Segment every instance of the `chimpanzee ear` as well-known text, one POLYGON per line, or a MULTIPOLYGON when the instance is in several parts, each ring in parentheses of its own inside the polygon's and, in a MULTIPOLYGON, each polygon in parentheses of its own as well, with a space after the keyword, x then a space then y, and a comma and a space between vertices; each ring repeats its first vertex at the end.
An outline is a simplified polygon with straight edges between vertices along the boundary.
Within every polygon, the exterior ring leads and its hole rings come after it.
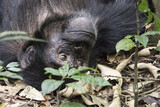
POLYGON ((90 17, 84 16, 78 16, 80 17, 76 17, 71 20, 70 19, 69 25, 67 29, 68 32, 73 32, 71 31, 75 32, 79 32, 77 31, 83 32, 84 30, 84 32, 92 34, 96 36, 97 34, 96 24, 94 22, 90 17))
POLYGON ((24 69, 28 67, 31 63, 33 63, 35 56, 35 50, 34 46, 29 46, 25 51, 21 57, 21 62, 20 63, 22 68, 24 69))

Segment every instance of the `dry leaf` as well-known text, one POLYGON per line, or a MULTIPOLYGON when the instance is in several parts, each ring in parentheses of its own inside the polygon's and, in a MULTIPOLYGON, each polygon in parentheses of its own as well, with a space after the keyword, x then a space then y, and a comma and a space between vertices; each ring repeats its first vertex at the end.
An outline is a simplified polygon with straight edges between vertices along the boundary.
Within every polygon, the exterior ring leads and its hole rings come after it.
MULTIPOLYGON (((160 68, 158 68, 154 66, 150 63, 138 63, 137 65, 138 69, 147 69, 152 73, 155 78, 158 78, 156 77, 160 76, 160 74, 157 73, 160 71, 160 68)), ((128 66, 132 69, 134 69, 134 64, 128 66)))
POLYGON ((20 90, 25 88, 27 86, 23 83, 21 82, 17 82, 15 83, 16 85, 14 87, 13 86, 9 92, 9 94, 15 96, 20 90))
POLYGON ((118 85, 120 84, 115 84, 117 85, 113 86, 114 93, 113 97, 113 101, 112 102, 109 106, 110 107, 121 107, 120 96, 119 96, 121 93, 121 86, 118 85))
POLYGON ((108 101, 104 99, 103 99, 100 97, 94 95, 90 95, 91 99, 92 97, 93 104, 94 102, 97 106, 98 104, 98 107, 108 107, 108 101))
POLYGON ((90 105, 96 105, 91 101, 89 100, 91 99, 89 99, 83 95, 81 95, 82 98, 85 103, 85 104, 90 105))
POLYGON ((126 59, 119 64, 116 68, 117 71, 121 72, 127 65, 131 60, 131 59, 133 55, 132 55, 127 59, 126 59))
POLYGON ((153 96, 151 97, 159 98, 160 94, 160 93, 156 91, 157 92, 153 92, 147 96, 153 96))
MULTIPOLYGON (((155 82, 153 81, 146 81, 142 82, 138 82, 138 89, 139 89, 144 86, 155 82)), ((133 83, 131 83, 130 85, 129 83, 128 90, 128 91, 133 92, 133 83)))
POLYGON ((77 83, 80 84, 83 86, 83 91, 78 90, 74 90, 70 87, 67 87, 59 92, 59 94, 64 96, 68 98, 69 97, 83 94, 90 93, 91 93, 94 87, 93 85, 84 83, 80 81, 77 83))
POLYGON ((160 41, 159 39, 157 46, 160 46, 160 41))
POLYGON ((15 96, 20 90, 25 88, 26 86, 26 85, 19 81, 19 82, 14 83, 17 85, 13 86, 2 86, 0 87, 0 91, 4 93, 8 93, 9 96, 15 96))
POLYGON ((116 80, 118 81, 118 85, 117 83, 114 87, 113 85, 114 94, 112 103, 108 106, 111 107, 121 107, 120 98, 119 94, 120 96, 121 92, 122 81, 123 83, 122 79, 122 75, 116 70, 108 67, 104 65, 99 64, 97 65, 98 69, 100 69, 102 76, 104 76, 104 79, 109 80, 107 79, 116 80))
POLYGON ((98 64, 97 67, 99 70, 100 68, 101 74, 104 78, 104 79, 109 80, 109 79, 113 80, 117 80, 120 87, 122 84, 123 80, 122 79, 122 75, 120 74, 121 73, 116 70, 108 67, 104 65, 98 64))
POLYGON ((155 103, 151 103, 153 104, 149 104, 145 107, 157 107, 159 106, 155 103))
POLYGON ((111 54, 107 55, 107 60, 111 63, 113 63, 114 62, 117 55, 118 54, 111 54))
POLYGON ((67 98, 68 98, 72 95, 74 90, 70 87, 66 87, 66 88, 60 91, 59 94, 67 98))
POLYGON ((37 90, 34 88, 30 86, 27 86, 19 95, 27 98, 32 100, 33 99, 34 100, 41 101, 45 100, 42 94, 43 93, 41 93, 37 90))
POLYGON ((154 23, 150 23, 150 24, 145 25, 145 29, 148 31, 153 31, 154 27, 154 23))
POLYGON ((0 104, 0 107, 23 107, 21 106, 27 104, 25 103, 20 103, 16 102, 15 104, 4 103, 0 104))
POLYGON ((145 48, 138 52, 138 56, 150 56, 151 55, 150 50, 151 49, 155 49, 157 47, 147 47, 149 48, 145 48))
POLYGON ((108 101, 104 99, 103 99, 100 97, 93 95, 87 95, 92 98, 90 99, 89 99, 83 95, 81 95, 84 102, 88 105, 98 105, 98 107, 108 107, 108 101), (91 101, 90 102, 90 100, 91 100, 91 101))
POLYGON ((131 100, 129 101, 126 102, 127 107, 134 107, 134 100, 131 100))

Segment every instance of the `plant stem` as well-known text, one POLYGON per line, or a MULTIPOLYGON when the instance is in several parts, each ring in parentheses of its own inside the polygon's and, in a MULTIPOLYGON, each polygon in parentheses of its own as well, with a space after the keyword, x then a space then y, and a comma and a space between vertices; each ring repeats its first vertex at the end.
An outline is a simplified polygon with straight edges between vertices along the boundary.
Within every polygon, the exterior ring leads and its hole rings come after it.
POLYGON ((138 62, 138 43, 136 43, 135 56, 135 63, 134 70, 135 74, 134 79, 134 88, 133 89, 135 102, 134 107, 138 107, 138 70, 137 66, 138 62))
MULTIPOLYGON (((134 107, 138 107, 138 83, 137 85, 138 81, 138 70, 137 66, 138 62, 138 50, 139 44, 140 43, 136 42, 135 55, 135 63, 134 70, 135 74, 134 79, 134 86, 133 90, 134 94, 134 98, 135 102, 134 103, 134 107)), ((136 15, 137 29, 137 35, 140 35, 140 30, 139 17, 138 8, 139 0, 136 0, 136 15)))

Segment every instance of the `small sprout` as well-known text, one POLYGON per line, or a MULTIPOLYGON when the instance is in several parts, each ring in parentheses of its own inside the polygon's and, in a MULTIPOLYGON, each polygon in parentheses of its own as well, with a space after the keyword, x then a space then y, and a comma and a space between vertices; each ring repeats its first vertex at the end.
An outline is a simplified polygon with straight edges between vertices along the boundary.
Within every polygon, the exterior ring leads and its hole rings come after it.
POLYGON ((81 81, 85 83, 90 84, 102 86, 106 86, 111 84, 110 83, 101 77, 94 77, 88 74, 82 73, 82 71, 90 70, 91 71, 100 73, 98 71, 92 68, 86 67, 81 67, 75 68, 68 65, 70 64, 64 63, 64 65, 58 69, 50 68, 51 67, 46 67, 45 70, 46 71, 45 74, 50 74, 54 76, 61 76, 62 78, 62 80, 47 79, 48 80, 43 81, 42 86, 41 84, 43 95, 44 95, 56 90, 57 89, 64 83, 64 81, 68 79, 73 80, 73 81, 67 84, 64 84, 67 86, 72 88, 76 90, 81 90, 82 92, 83 88, 82 85, 76 82, 75 83, 75 79, 77 81, 81 81))

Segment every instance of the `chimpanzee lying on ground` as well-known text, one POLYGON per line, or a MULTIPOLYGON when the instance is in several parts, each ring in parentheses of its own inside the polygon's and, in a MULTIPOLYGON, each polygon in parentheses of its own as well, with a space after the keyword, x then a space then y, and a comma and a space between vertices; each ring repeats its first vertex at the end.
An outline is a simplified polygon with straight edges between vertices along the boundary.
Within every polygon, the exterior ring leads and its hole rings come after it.
MULTIPOLYGON (((32 34, 37 38, 44 39, 49 42, 45 43, 32 41, 21 40, 2 42, 0 44, 0 59, 6 64, 10 62, 17 61, 21 64, 23 71, 22 75, 26 83, 40 90, 40 86, 43 80, 47 78, 44 74, 44 67, 48 66, 50 67, 57 68, 61 66, 63 61, 67 61, 70 65, 74 65, 75 67, 82 66, 95 66, 95 59, 103 56, 109 53, 115 52, 115 45, 119 40, 123 38, 127 35, 136 33, 136 23, 135 0, 70 0, 0 0, 0 33, 7 30, 20 31, 24 31, 28 32, 32 34)), ((144 14, 140 13, 140 24, 142 27, 147 19, 144 14)), ((145 28, 141 28, 141 32, 143 32, 145 28)))

